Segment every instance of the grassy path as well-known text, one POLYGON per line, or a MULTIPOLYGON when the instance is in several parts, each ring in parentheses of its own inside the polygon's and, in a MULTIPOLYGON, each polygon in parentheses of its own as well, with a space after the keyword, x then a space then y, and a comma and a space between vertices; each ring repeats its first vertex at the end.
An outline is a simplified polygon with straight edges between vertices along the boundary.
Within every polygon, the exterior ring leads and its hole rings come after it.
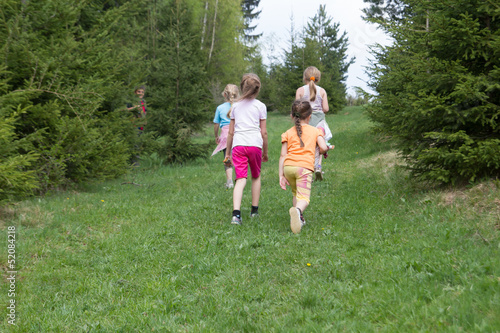
MULTIPOLYGON (((500 207, 498 182, 490 182, 459 192, 439 192, 411 182, 393 165, 397 162, 388 144, 378 142, 368 132, 369 125, 360 108, 350 108, 327 118, 334 134, 335 149, 324 163, 325 181, 314 184, 311 204, 306 212, 307 225, 299 236, 290 233, 288 211, 291 204, 291 193, 282 191, 278 184, 278 164, 281 133, 291 126, 287 117, 271 114, 269 119, 270 161, 263 166, 263 181, 259 219, 250 221, 250 194, 248 185, 243 198, 243 227, 229 225, 233 193, 225 190, 221 156, 183 166, 146 169, 119 180, 90 186, 78 192, 63 193, 18 204, 15 212, 3 211, 2 232, 6 235, 8 226, 16 226, 16 268, 19 272, 16 283, 16 330, 7 323, 8 283, 2 279, 0 298, 2 305, 0 331, 39 332, 318 332, 500 332, 500 246, 499 225, 500 207)), ((7 271, 7 248, 0 253, 0 265, 7 271)))

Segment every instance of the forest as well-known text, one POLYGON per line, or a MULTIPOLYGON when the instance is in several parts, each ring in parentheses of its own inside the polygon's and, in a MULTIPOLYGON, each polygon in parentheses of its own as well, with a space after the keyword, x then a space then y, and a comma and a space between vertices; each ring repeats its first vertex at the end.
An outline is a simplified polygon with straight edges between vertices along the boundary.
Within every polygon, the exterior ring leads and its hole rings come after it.
MULTIPOLYGON (((348 68, 354 60, 347 57, 348 37, 322 4, 306 26, 291 30, 289 44, 278 61, 266 66, 261 53, 259 35, 253 32, 258 22, 260 0, 78 0, 71 3, 60 0, 35 1, 0 0, 0 203, 35 194, 41 194, 91 180, 117 177, 130 171, 135 157, 155 154, 168 163, 181 164, 207 155, 207 146, 192 139, 211 119, 214 109, 222 100, 221 93, 226 83, 238 83, 243 73, 252 72, 260 76, 263 88, 259 97, 267 106, 269 112, 287 113, 306 66, 314 65, 323 72, 321 85, 328 92, 330 109, 338 111, 349 102, 345 82, 348 68), (146 87, 147 124, 141 124, 127 108, 127 104, 136 102, 134 88, 146 87), (144 133, 138 137, 136 128, 145 125, 144 133)), ((431 2, 422 0, 364 0, 367 4, 364 17, 386 31, 393 41, 389 47, 373 46, 374 61, 369 69, 371 87, 375 93, 365 95, 370 102, 366 109, 377 131, 393 141, 414 176, 433 182, 454 183, 468 182, 500 175, 500 6, 494 0, 443 0, 431 2)))

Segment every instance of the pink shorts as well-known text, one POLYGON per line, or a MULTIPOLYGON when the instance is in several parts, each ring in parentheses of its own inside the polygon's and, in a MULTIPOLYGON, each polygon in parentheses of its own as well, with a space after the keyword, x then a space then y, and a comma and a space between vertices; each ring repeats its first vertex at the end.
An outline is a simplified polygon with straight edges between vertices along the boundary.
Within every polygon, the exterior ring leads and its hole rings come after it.
POLYGON ((262 160, 262 151, 260 148, 252 146, 237 146, 232 148, 232 161, 235 171, 236 179, 244 178, 248 178, 248 166, 250 166, 251 174, 252 178, 258 178, 260 175, 262 160))

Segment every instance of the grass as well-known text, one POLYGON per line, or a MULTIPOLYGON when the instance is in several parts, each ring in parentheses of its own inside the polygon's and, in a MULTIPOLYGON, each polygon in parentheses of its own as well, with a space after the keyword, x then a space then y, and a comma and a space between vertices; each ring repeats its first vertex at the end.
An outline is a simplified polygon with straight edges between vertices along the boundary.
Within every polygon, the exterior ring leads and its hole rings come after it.
MULTIPOLYGON (((4 236, 9 225, 17 228, 16 248, 18 277, 16 299, 17 327, 7 324, 8 284, 2 279, 0 297, 5 313, 1 318, 0 331, 37 332, 316 332, 500 332, 500 184, 490 181, 458 190, 430 188, 408 179, 389 143, 381 142, 368 132, 370 124, 360 109, 355 107, 327 117, 334 136, 335 149, 324 163, 325 181, 314 183, 311 204, 304 214, 308 223, 299 235, 290 232, 288 210, 291 204, 291 193, 280 190, 278 183, 278 164, 281 133, 292 126, 287 117, 271 114, 268 121, 271 160, 263 165, 263 181, 259 218, 251 221, 249 185, 245 191, 242 210, 244 225, 231 226, 232 193, 224 189, 224 175, 221 155, 182 166, 154 167, 139 170, 120 180, 86 186, 79 190, 21 202, 1 213, 4 236)), ((0 264, 7 271, 7 244, 0 254, 0 264)))

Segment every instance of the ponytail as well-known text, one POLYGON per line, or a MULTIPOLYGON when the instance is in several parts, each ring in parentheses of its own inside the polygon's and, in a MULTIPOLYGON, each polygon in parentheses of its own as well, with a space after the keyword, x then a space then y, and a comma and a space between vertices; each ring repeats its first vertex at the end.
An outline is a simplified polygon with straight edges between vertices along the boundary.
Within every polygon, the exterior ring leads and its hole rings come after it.
POLYGON ((312 66, 311 66, 307 68, 306 68, 303 74, 303 82, 307 84, 309 88, 310 98, 309 100, 312 102, 315 101, 317 93, 315 82, 319 82, 321 77, 321 73, 316 67, 312 66))
POLYGON ((316 91, 316 86, 313 80, 310 80, 308 84, 309 88, 310 99, 308 99, 312 102, 315 101, 316 97, 317 89, 316 91))

